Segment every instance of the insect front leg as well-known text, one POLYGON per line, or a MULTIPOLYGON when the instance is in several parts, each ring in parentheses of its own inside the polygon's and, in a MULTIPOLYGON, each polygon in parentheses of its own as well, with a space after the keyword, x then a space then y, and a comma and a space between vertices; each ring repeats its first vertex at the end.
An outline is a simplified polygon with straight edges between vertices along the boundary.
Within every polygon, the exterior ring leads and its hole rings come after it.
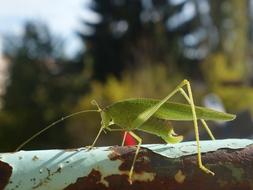
MULTIPOLYGON (((142 139, 134 133, 131 131, 126 131, 123 129, 114 129, 108 128, 109 131, 124 131, 124 136, 128 133, 137 140, 138 144, 137 143, 137 147, 133 161, 130 169, 128 179, 129 177, 128 181, 129 179, 130 184, 132 184, 132 179, 134 168, 135 163, 140 149, 140 145, 142 144, 142 139)), ((124 139, 123 141, 122 145, 124 143, 124 139)))
MULTIPOLYGON (((201 153, 200 146, 199 133, 197 119, 195 108, 195 107, 192 94, 190 83, 187 81, 186 80, 186 85, 188 93, 188 96, 182 88, 179 89, 182 95, 183 95, 190 105, 192 110, 193 120, 194 128, 195 132, 195 136, 197 145, 198 163, 200 169, 209 174, 214 175, 214 173, 208 169, 202 164, 201 153)), ((205 122, 203 122, 204 120, 202 122, 204 126, 210 132, 209 136, 211 133, 211 132, 207 126, 205 122)), ((212 136, 213 138, 213 135, 212 136)))
POLYGON ((85 147, 89 150, 91 149, 95 146, 95 142, 96 143, 98 139, 101 134, 101 133, 105 128, 102 126, 101 126, 99 131, 94 141, 93 141, 92 145, 88 146, 85 147))

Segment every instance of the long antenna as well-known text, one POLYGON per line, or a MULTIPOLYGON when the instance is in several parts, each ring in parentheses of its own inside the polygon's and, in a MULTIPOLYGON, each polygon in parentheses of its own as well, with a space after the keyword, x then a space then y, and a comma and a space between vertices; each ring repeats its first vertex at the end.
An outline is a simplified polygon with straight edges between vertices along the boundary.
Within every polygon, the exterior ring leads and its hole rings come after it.
POLYGON ((47 130, 53 126, 54 126, 59 123, 71 117, 81 114, 89 112, 99 112, 99 110, 85 110, 77 112, 76 112, 66 116, 59 119, 47 126, 43 129, 38 132, 31 137, 25 141, 20 145, 17 147, 15 151, 18 151, 23 147, 29 142, 47 130))

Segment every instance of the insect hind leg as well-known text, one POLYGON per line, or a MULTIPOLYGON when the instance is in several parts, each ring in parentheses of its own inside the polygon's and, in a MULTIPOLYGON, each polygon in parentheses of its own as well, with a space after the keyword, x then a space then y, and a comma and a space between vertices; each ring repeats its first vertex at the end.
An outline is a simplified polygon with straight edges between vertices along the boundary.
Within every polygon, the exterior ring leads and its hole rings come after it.
POLYGON ((185 98, 190 105, 191 107, 193 117, 193 121, 195 133, 196 140, 197 146, 197 155, 199 168, 203 170, 205 172, 214 175, 214 173, 205 167, 203 166, 201 157, 200 146, 199 135, 197 119, 194 102, 193 100, 191 88, 189 81, 185 80, 183 80, 173 91, 158 103, 150 108, 146 110, 137 116, 137 117, 133 122, 131 126, 131 129, 136 129, 142 125, 145 122, 153 115, 157 112, 160 107, 166 103, 164 102, 166 102, 178 92, 180 92, 185 98), (189 95, 187 95, 183 89, 184 86, 186 86, 189 95))
MULTIPOLYGON (((199 134, 197 119, 195 108, 195 107, 192 94, 191 87, 189 81, 185 80, 184 81, 184 82, 187 88, 188 96, 185 92, 182 87, 180 88, 179 89, 180 92, 185 98, 190 105, 192 110, 193 120, 194 128, 195 132, 195 136, 197 145, 197 155, 199 168, 205 172, 209 174, 214 175, 214 173, 205 167, 202 162, 201 155, 200 145, 199 134)), ((209 130, 206 130, 210 132, 209 134, 210 136, 211 132, 207 126, 207 128, 206 127, 206 123, 202 121, 203 124, 205 128, 207 129, 209 130)))
POLYGON ((212 133, 210 129, 205 121, 205 120, 202 119, 200 120, 205 129, 212 140, 215 140, 215 138, 212 133))

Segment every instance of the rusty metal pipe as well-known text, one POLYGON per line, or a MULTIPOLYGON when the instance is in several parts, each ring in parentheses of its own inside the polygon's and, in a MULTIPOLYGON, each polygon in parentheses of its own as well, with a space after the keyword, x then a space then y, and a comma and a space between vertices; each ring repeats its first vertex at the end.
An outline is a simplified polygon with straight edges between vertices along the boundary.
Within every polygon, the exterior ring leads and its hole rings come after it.
POLYGON ((165 144, 143 145, 136 161, 132 186, 128 181, 128 173, 131 166, 134 155, 135 147, 122 147, 118 146, 108 147, 101 147, 90 150, 84 148, 67 150, 22 151, 11 153, 4 153, 0 154, 0 189, 5 189, 9 190, 13 189, 26 190, 34 189, 45 190, 56 190, 61 189, 74 190, 104 190, 108 189, 113 190, 150 190, 148 189, 164 190, 249 190, 253 189, 253 141, 245 139, 226 139, 228 140, 206 141, 201 142, 203 164, 216 173, 214 177, 202 172, 197 166, 196 149, 196 142, 186 142, 173 145, 165 144))

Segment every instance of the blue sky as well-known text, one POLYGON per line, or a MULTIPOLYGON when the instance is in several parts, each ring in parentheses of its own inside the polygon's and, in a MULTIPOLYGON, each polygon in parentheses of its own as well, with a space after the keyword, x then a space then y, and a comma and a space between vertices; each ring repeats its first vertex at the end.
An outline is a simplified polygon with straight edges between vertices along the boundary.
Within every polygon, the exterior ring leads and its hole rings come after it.
POLYGON ((56 35, 62 37, 65 41, 66 45, 65 50, 68 55, 73 55, 76 51, 82 45, 79 39, 74 32, 84 30, 89 32, 89 28, 85 28, 81 21, 82 20, 88 20, 92 22, 98 22, 100 19, 99 15, 92 12, 85 8, 92 0, 6 0, 8 1, 1 0, 0 3, 0 53, 2 48, 1 45, 2 44, 1 39, 4 33, 10 33, 18 35, 21 35, 24 22, 28 20, 39 20, 47 24, 52 32, 56 35))

